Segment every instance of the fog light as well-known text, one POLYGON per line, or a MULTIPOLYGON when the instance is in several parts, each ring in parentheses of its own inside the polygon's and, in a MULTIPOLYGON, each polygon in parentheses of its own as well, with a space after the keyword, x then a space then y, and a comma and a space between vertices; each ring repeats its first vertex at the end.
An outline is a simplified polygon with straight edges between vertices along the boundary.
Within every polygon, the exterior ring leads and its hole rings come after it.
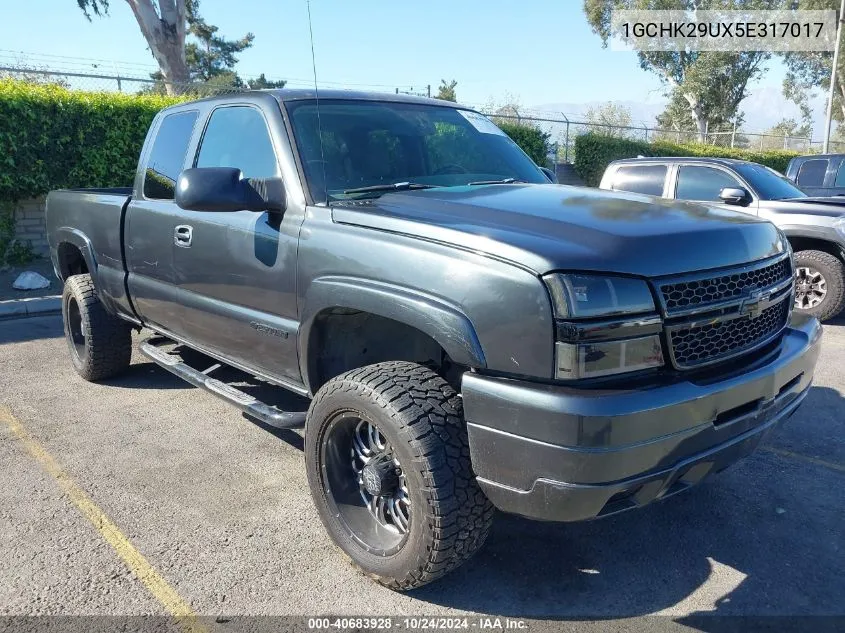
POLYGON ((584 343, 574 343, 556 342, 556 379, 571 380, 631 372, 663 366, 664 360, 659 335, 622 340, 584 343))

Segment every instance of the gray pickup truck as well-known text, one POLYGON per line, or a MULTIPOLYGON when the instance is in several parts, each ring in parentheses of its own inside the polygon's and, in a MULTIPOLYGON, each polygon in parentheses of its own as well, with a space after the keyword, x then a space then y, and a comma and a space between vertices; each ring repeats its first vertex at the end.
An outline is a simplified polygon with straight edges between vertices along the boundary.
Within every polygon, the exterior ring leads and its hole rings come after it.
POLYGON ((814 154, 812 155, 799 156, 790 160, 785 175, 794 182, 808 195, 812 196, 825 197, 841 196, 845 195, 845 154, 814 154))
POLYGON ((785 233, 794 251, 796 280, 795 309, 817 317, 823 321, 833 318, 845 309, 845 198, 810 198, 781 174, 763 165, 736 159, 691 157, 650 157, 613 161, 605 170, 600 187, 607 190, 636 192, 710 205, 727 206, 771 221, 785 233))
POLYGON ((64 281, 63 320, 73 366, 85 380, 106 380, 129 368, 133 328, 151 331, 139 350, 162 367, 273 427, 305 427, 305 464, 314 505, 333 540, 370 576, 396 590, 415 588, 442 576, 474 554, 486 539, 495 508, 537 519, 577 522, 635 508, 682 491, 749 454, 773 427, 793 413, 810 390, 822 330, 816 318, 793 314, 793 265, 788 241, 774 225, 745 214, 641 196, 551 185, 538 167, 486 117, 450 103, 403 96, 285 90, 237 94, 173 106, 156 116, 144 144, 133 188, 52 191, 46 204, 49 237, 56 274, 64 281), (305 410, 286 410, 222 377, 221 368, 311 399, 305 410))

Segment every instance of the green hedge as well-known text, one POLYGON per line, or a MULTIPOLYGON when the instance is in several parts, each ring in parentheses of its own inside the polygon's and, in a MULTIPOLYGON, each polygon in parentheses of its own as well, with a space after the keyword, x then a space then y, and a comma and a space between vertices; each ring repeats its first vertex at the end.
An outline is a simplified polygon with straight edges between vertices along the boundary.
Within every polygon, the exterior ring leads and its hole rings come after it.
POLYGON ((549 143, 550 135, 531 125, 509 122, 497 121, 497 125, 503 131, 532 158, 537 165, 546 166, 548 159, 548 154, 550 147, 549 143))
POLYGON ((592 133, 587 133, 577 137, 575 141, 575 170, 588 186, 597 186, 608 164, 615 160, 640 156, 696 156, 734 158, 760 163, 784 173, 790 159, 800 154, 783 151, 753 151, 700 144, 674 144, 661 141, 652 143, 613 137, 592 133))
POLYGON ((141 147, 150 122, 160 109, 178 100, 154 95, 137 96, 110 93, 72 91, 56 85, 38 85, 11 79, 0 79, 0 178, 0 202, 8 203, 45 194, 52 189, 67 187, 131 186, 141 147))

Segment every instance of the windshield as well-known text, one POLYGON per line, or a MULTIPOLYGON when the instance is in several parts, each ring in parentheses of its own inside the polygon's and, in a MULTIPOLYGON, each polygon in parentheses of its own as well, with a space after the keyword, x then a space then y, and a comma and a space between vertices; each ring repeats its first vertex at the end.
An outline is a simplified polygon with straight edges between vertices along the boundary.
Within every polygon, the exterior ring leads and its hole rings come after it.
POLYGON ((534 183, 548 183, 546 177, 526 154, 507 136, 485 117, 472 111, 434 105, 335 99, 319 101, 319 122, 316 101, 293 101, 286 104, 306 178, 314 200, 318 201, 368 198, 383 195, 386 190, 349 192, 362 187, 412 183, 416 186, 462 186, 483 181, 513 180, 534 183))
POLYGON ((783 175, 768 167, 751 163, 737 164, 736 169, 753 187, 761 200, 778 200, 792 198, 806 197, 806 194, 783 175))

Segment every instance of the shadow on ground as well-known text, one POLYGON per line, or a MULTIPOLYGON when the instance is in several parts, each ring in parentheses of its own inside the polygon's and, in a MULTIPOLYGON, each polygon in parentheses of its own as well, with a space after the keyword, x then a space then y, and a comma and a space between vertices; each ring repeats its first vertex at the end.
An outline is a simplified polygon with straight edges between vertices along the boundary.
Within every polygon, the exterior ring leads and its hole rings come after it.
MULTIPOLYGON (((272 405, 284 411, 306 411, 310 403, 307 399, 263 381, 231 367, 221 367, 210 372, 210 376, 233 386, 257 399, 272 405)), ((135 389, 196 389, 193 385, 179 378, 153 362, 145 361, 133 364, 124 374, 101 383, 109 386, 135 389)), ((302 436, 293 430, 275 428, 243 413, 243 417, 267 432, 298 450, 304 450, 304 442, 302 436)), ((194 368, 205 370, 218 364, 217 361, 201 353, 183 346, 173 346, 172 350, 180 355, 183 360, 194 368)), ((208 394, 210 398, 216 396, 208 394)))
POLYGON ((42 339, 50 339, 64 337, 60 314, 42 317, 5 319, 0 321, 0 345, 20 343, 42 339))
MULTIPOLYGON (((845 580, 840 570, 845 541, 841 524, 841 489, 845 481, 844 473, 764 449, 695 489, 644 509, 592 522, 576 524, 538 523, 499 513, 488 544, 478 557, 445 579, 412 593, 414 598, 449 607, 502 616, 560 618, 637 616, 667 610, 691 614, 684 623, 703 630, 724 631, 715 620, 705 618, 702 624, 695 615, 760 615, 845 614, 845 580)), ((845 411, 845 400, 833 389, 814 388, 802 408, 786 425, 775 431, 774 442, 781 443, 812 432, 814 426, 837 426, 838 418, 814 413, 817 409, 845 411)), ((841 452, 842 435, 835 438, 841 452)))
POLYGON ((178 378, 151 361, 132 364, 124 373, 116 377, 101 381, 100 384, 115 387, 131 389, 151 389, 155 390, 168 389, 181 390, 194 388, 192 385, 178 378))

